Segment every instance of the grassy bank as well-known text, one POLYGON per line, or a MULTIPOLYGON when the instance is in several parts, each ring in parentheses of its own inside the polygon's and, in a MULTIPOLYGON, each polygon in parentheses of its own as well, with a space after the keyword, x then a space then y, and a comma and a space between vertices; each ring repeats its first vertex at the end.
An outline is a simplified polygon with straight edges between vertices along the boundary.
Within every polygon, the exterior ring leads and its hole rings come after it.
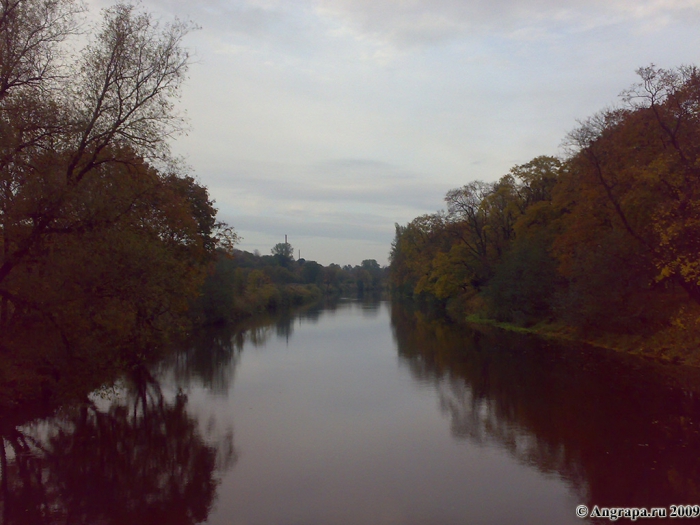
POLYGON ((531 326, 520 326, 513 323, 501 322, 475 314, 467 315, 464 319, 468 324, 486 325, 513 332, 536 335, 545 338, 559 341, 581 343, 596 347, 627 353, 666 364, 700 367, 700 335, 697 324, 697 317, 688 312, 684 312, 685 315, 678 316, 667 326, 653 333, 643 335, 639 334, 625 334, 587 331, 562 324, 543 321, 531 326))

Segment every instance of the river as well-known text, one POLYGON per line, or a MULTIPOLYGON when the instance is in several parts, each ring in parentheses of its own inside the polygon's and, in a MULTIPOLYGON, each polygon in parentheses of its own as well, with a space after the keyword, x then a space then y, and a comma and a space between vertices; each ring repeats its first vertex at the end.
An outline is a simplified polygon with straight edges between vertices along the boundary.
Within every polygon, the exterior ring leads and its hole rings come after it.
POLYGON ((607 522, 576 517, 575 507, 668 507, 673 504, 700 504, 700 406, 697 373, 583 347, 564 347, 530 337, 481 328, 462 327, 386 301, 344 301, 271 319, 257 319, 238 329, 208 329, 153 369, 136 371, 117 385, 92 394, 90 403, 64 408, 49 417, 4 430, 2 510, 5 523, 199 523, 235 525, 326 525, 573 524, 607 522))

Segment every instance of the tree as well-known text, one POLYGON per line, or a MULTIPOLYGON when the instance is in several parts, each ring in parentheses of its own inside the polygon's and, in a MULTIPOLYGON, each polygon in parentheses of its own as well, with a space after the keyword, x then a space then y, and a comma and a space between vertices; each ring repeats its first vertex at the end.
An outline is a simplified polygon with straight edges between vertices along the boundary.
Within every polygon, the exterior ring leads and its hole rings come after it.
POLYGON ((2 160, 0 178, 2 182, 3 256, 0 266, 0 286, 16 268, 38 250, 49 235, 72 232, 77 228, 94 228, 95 224, 70 215, 71 199, 112 166, 137 166, 143 160, 167 161, 167 139, 180 129, 182 121, 174 111, 173 99, 186 75, 188 56, 179 44, 189 28, 188 24, 174 23, 161 30, 148 14, 137 12, 134 6, 119 4, 105 11, 101 30, 83 52, 78 67, 66 76, 53 75, 60 58, 67 59, 58 44, 75 28, 73 3, 67 0, 43 1, 3 1, 0 34, 6 56, 16 58, 11 65, 3 63, 2 96, 0 100, 0 117, 3 127, 2 160), (17 34, 13 22, 34 24, 17 34), (38 51, 25 42, 25 33, 36 40, 38 51))
POLYGON ((487 200, 494 192, 496 188, 495 184, 478 181, 474 181, 461 188, 450 190, 445 197, 448 212, 446 218, 449 233, 455 240, 455 245, 461 245, 451 259, 455 264, 468 265, 471 284, 478 290, 488 279, 492 271, 492 260, 491 252, 498 234, 489 223, 489 212, 487 204, 487 200))
POLYGON ((700 251, 700 198, 698 194, 700 190, 700 70, 694 66, 685 66, 672 70, 658 69, 654 65, 637 70, 642 82, 623 93, 623 98, 635 112, 642 115, 652 128, 653 139, 656 144, 652 161, 644 167, 640 177, 651 190, 658 191, 662 197, 655 211, 651 234, 637 233, 642 236, 649 236, 655 264, 658 271, 657 280, 671 278, 677 281, 696 302, 700 303, 700 262, 697 255, 700 251))
POLYGON ((518 191, 521 201, 521 212, 524 213, 527 208, 539 202, 551 201, 552 195, 552 191, 558 181, 562 167, 562 163, 559 159, 549 156, 539 156, 527 163, 513 167, 510 171, 510 175, 521 182, 518 191))
POLYGON ((430 293, 432 284, 431 275, 431 264, 437 253, 450 249, 451 240, 446 233, 445 217, 442 213, 419 216, 405 226, 395 224, 396 232, 390 254, 390 266, 389 279, 393 289, 407 295, 430 293))
POLYGON ((286 242, 284 243, 279 243, 274 246, 271 251, 272 254, 279 265, 285 267, 289 267, 294 260, 293 254, 294 250, 291 244, 286 242))
MULTIPOLYGON (((177 21, 163 26, 134 6, 120 3, 104 11, 101 27, 75 58, 70 53, 69 39, 77 32, 80 6, 71 0, 0 0, 0 257, 0 320, 5 344, 13 345, 38 329, 54 338, 45 345, 63 348, 71 358, 84 357, 103 348, 113 349, 102 356, 106 361, 142 356, 145 348, 156 349, 173 330, 184 326, 189 301, 198 294, 205 270, 217 247, 227 248, 238 239, 234 231, 215 221, 216 212, 206 190, 170 157, 168 141, 184 127, 174 105, 188 68, 189 56, 181 41, 192 25, 177 21)), ((48 348, 43 354, 51 361, 55 356, 48 348)))
POLYGON ((315 261, 306 261, 301 268, 301 276, 304 283, 311 284, 320 284, 323 272, 323 266, 315 261))
POLYGON ((323 282, 326 287, 326 292, 330 292, 331 288, 337 286, 342 269, 339 265, 332 263, 323 269, 323 282))
POLYGON ((69 37, 77 33, 76 17, 82 10, 81 6, 73 0, 47 0, 30 2, 23 0, 0 0, 0 33, 4 37, 0 42, 0 101, 10 93, 21 89, 28 91, 38 88, 45 89, 48 84, 61 78, 65 73, 65 63, 54 50, 69 37))
POLYGON ((580 327, 638 334, 667 327, 689 299, 700 305, 700 70, 692 65, 666 71, 652 66, 637 70, 642 81, 623 93, 623 107, 606 110, 581 123, 567 138, 568 156, 564 160, 543 156, 511 169, 509 174, 494 183, 472 182, 446 194, 447 213, 418 217, 406 226, 397 226, 391 254, 390 278, 393 288, 434 297, 446 302, 458 298, 476 297, 468 305, 505 320, 527 323, 554 316, 580 327))
POLYGON ((361 269, 368 273, 369 279, 360 280, 359 282, 363 282, 363 289, 368 288, 379 289, 381 286, 383 278, 383 271, 378 262, 374 259, 370 259, 361 261, 361 269))
MULTIPOLYGON (((595 216, 603 229, 623 232, 624 242, 633 244, 638 257, 655 269, 646 279, 658 281, 672 279, 682 286, 694 301, 700 303, 700 264, 696 256, 700 249, 700 201, 697 194, 700 188, 700 73, 696 67, 682 67, 675 70, 663 70, 651 66, 637 70, 642 82, 623 93, 623 100, 628 104, 624 109, 606 111, 590 118, 568 136, 568 143, 572 148, 572 190, 587 195, 587 204, 580 198, 571 197, 571 212, 589 225, 595 216), (594 200, 600 204, 597 208, 589 206, 594 200)), ((577 229, 572 226, 568 231, 572 233, 577 229)))

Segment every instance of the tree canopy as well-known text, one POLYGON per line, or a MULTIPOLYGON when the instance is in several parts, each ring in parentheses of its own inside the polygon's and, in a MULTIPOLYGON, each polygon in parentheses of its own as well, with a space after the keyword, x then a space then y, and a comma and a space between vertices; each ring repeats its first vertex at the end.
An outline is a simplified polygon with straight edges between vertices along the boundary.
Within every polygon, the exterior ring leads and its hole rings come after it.
POLYGON ((102 11, 102 21, 83 48, 75 52, 83 7, 72 0, 0 0, 0 303, 1 347, 18 351, 34 327, 47 334, 43 353, 51 363, 54 358, 46 345, 72 358, 95 351, 95 346, 120 348, 113 356, 140 355, 147 348, 155 348, 185 322, 185 314, 204 277, 205 268, 219 245, 229 250, 236 239, 235 231, 216 221, 216 211, 207 191, 169 153, 169 140, 185 127, 175 105, 189 66, 189 54, 181 42, 193 25, 178 20, 165 25, 132 4, 119 3, 102 11))

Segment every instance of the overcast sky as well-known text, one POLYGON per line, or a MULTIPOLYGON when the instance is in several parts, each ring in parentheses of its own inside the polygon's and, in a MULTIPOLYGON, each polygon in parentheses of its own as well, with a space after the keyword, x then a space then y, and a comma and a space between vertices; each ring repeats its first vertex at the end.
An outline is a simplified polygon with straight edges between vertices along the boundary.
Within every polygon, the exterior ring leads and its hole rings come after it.
POLYGON ((202 28, 188 36, 186 43, 197 56, 181 100, 192 130, 174 143, 174 152, 183 156, 216 201, 221 218, 232 224, 243 238, 240 248, 265 254, 286 235, 305 259, 355 265, 370 257, 386 265, 395 224, 441 209, 445 192, 474 180, 494 181, 513 167, 540 155, 559 155, 563 137, 579 120, 618 102, 618 94, 636 81, 635 69, 652 63, 665 68, 700 63, 700 0, 297 0, 144 0, 143 6, 163 18, 174 15, 194 21, 202 28))

